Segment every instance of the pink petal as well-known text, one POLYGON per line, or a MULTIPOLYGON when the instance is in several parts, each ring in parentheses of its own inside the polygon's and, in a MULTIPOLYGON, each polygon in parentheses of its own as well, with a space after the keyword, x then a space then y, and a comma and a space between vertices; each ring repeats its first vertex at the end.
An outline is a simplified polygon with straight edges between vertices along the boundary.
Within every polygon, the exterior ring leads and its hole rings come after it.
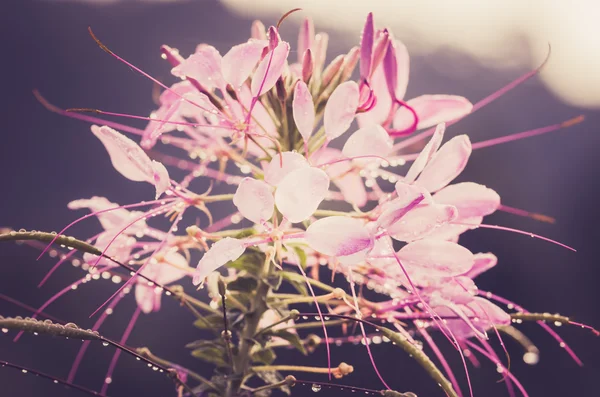
POLYGON ((357 120, 360 127, 368 126, 372 124, 383 124, 387 119, 392 107, 392 100, 387 89, 387 85, 383 69, 383 65, 379 65, 372 74, 370 81, 371 88, 376 98, 376 104, 368 111, 357 115, 357 120))
MULTIPOLYGON (((127 262, 131 254, 133 247, 136 242, 135 238, 125 234, 121 234, 115 237, 116 230, 102 232, 94 243, 95 247, 103 251, 106 249, 105 255, 110 257, 120 262, 127 262)), ((96 255, 86 253, 83 255, 83 259, 86 263, 93 264, 99 259, 96 255)), ((113 267, 117 265, 103 256, 97 263, 101 266, 106 266, 113 267)))
MULTIPOLYGON (((98 212, 110 209, 112 210, 96 214, 100 223, 105 230, 109 230, 120 229, 124 227, 135 219, 132 215, 137 215, 141 213, 131 212, 123 208, 116 208, 120 205, 110 202, 107 198, 95 196, 89 199, 81 199, 72 201, 68 204, 68 208, 72 210, 83 209, 88 209, 92 212, 98 212)), ((130 234, 135 234, 139 229, 140 223, 143 229, 146 223, 142 220, 126 229, 125 233, 130 234), (131 232, 133 228, 135 231, 131 232)))
MULTIPOLYGON (((359 207, 365 206, 368 199, 366 189, 362 179, 357 171, 353 171, 351 162, 340 162, 327 166, 325 170, 331 180, 339 189, 346 201, 359 207)), ((313 155, 312 159, 315 164, 324 164, 345 158, 338 149, 330 148, 326 148, 318 151, 313 155)))
POLYGON ((274 209, 274 200, 271 185, 270 187, 266 182, 246 177, 239 184, 233 199, 233 203, 244 217, 257 224, 261 224, 272 217, 274 209))
POLYGON ((275 195, 275 201, 277 208, 290 222, 294 223, 304 221, 312 215, 326 196, 328 192, 330 182, 329 178, 325 172, 316 168, 310 167, 308 168, 300 168, 288 174, 278 185, 275 195))
POLYGON ((300 27, 298 38, 298 46, 297 51, 298 59, 298 63, 302 63, 305 52, 312 47, 315 34, 314 31, 314 25, 312 19, 306 17, 300 27))
POLYGON ((315 111, 312 97, 306 83, 300 80, 296 85, 294 92, 294 96, 292 104, 293 117, 299 132, 305 141, 308 141, 312 133, 315 121, 315 111))
MULTIPOLYGON (((407 104, 415 110, 419 118, 417 129, 424 129, 440 123, 452 121, 462 117, 470 113, 473 106, 466 98, 458 96, 448 95, 423 95, 407 101, 407 104)), ((393 123, 394 129, 401 130, 409 128, 413 122, 413 117, 411 112, 405 107, 401 107, 395 115, 393 123)))
POLYGON ((265 40, 256 40, 252 39, 247 42, 233 47, 224 55, 221 63, 222 73, 224 80, 236 89, 244 83, 259 61, 261 57, 263 50, 268 44, 265 40))
POLYGON ((428 163, 415 183, 432 193, 444 187, 459 175, 465 167, 471 153, 471 144, 467 135, 461 135, 453 138, 442 146, 440 150, 436 153, 428 163))
POLYGON ((490 214, 496 211, 500 204, 500 196, 493 190, 486 187, 486 186, 471 182, 465 182, 447 186, 436 193, 433 197, 436 203, 453 205, 458 208, 459 218, 465 218, 485 216, 490 214))
POLYGON ((155 185, 156 189, 157 197, 167 189, 170 183, 168 173, 165 167, 160 163, 151 160, 147 155, 135 142, 111 128, 104 126, 100 127, 93 125, 91 129, 95 136, 99 138, 104 145, 109 154, 112 164, 117 171, 127 178, 134 181, 144 181, 155 185))
POLYGON ((424 272, 430 277, 447 277, 458 276, 471 268, 474 262, 473 254, 467 249, 457 244, 440 240, 423 239, 409 244, 404 247, 398 252, 398 256, 410 276, 411 271, 424 272))
MULTIPOLYGON (((138 306, 143 313, 147 314, 160 309, 160 299, 157 306, 157 294, 153 287, 149 287, 149 286, 142 283, 138 283, 135 288, 135 299, 138 306)), ((159 300, 160 298, 159 294, 158 296, 159 300)))
POLYGON ((285 67, 290 48, 289 43, 281 41, 276 48, 265 56, 259 64, 253 76, 251 86, 252 96, 257 97, 270 90, 282 74, 285 67))
POLYGON ((352 255, 364 250, 372 249, 373 243, 373 238, 362 220, 354 218, 339 216, 333 216, 320 219, 314 222, 307 228, 305 237, 310 247, 323 254, 336 257, 352 255))
POLYGON ((388 229, 390 227, 401 219, 420 203, 425 201, 425 194, 418 187, 411 185, 401 184, 400 181, 397 185, 397 191, 400 191, 399 197, 384 204, 382 213, 378 218, 376 223, 378 228, 388 229))
POLYGON ((187 276, 192 268, 189 267, 188 260, 181 254, 170 250, 164 257, 162 262, 160 264, 160 268, 155 280, 161 284, 167 285, 177 281, 187 276))
POLYGON ((436 129, 431 139, 419 154, 411 166, 404 179, 404 182, 409 183, 413 183, 418 176, 440 147, 445 130, 445 124, 442 123, 437 125, 436 129))
POLYGON ((360 69, 360 73, 361 79, 366 80, 369 78, 371 71, 371 66, 373 49, 374 37, 374 28, 373 13, 368 13, 366 21, 363 30, 361 40, 361 44, 360 69))
POLYGON ((178 77, 189 77, 195 79, 205 88, 209 90, 222 87, 221 63, 222 61, 220 53, 214 47, 207 45, 197 47, 197 51, 185 60, 179 65, 172 69, 172 74, 178 77))
POLYGON ((495 266, 497 264, 498 258, 494 254, 490 253, 478 253, 474 255, 474 263, 471 269, 470 269, 463 275, 471 279, 472 279, 495 266))
POLYGON ((408 50, 404 44, 398 40, 393 40, 394 46, 395 58, 397 66, 397 72, 395 92, 397 99, 402 100, 404 97, 406 92, 409 79, 410 61, 408 50))
POLYGON ((170 180, 168 172, 165 166, 161 163, 155 160, 152 160, 152 169, 153 171, 152 182, 155 186, 156 190, 156 200, 170 187, 170 180))
POLYGON ((425 237, 439 227, 451 221, 456 218, 457 212, 456 208, 452 206, 433 204, 421 204, 416 207, 407 213, 397 222, 388 227, 387 230, 390 236, 397 240, 409 242, 425 237))
POLYGON ((392 98, 396 98, 395 94, 396 90, 398 74, 398 67, 395 55, 396 53, 393 41, 388 41, 387 50, 384 57, 383 62, 384 72, 389 93, 392 98))
MULTIPOLYGON (((479 216, 480 217, 475 217, 467 218, 457 217, 456 222, 460 222, 461 224, 446 223, 437 228, 429 234, 428 233, 427 238, 432 239, 438 239, 452 241, 457 242, 459 235, 469 230, 475 229, 483 222, 483 217, 479 216), (470 226, 465 226, 464 224, 472 225, 470 226)), ((460 214, 457 209, 457 216, 460 216, 460 214)))
MULTIPOLYGON (((361 128, 355 132, 349 137, 344 146, 342 152, 346 157, 351 158, 361 156, 371 156, 386 157, 393 149, 393 141, 384 128, 379 125, 372 125, 370 126, 361 128)), ((363 159, 367 162, 371 162, 377 159, 373 158, 371 159, 363 159)))
POLYGON ((272 186, 278 186, 281 181, 291 172, 301 168, 308 168, 309 164, 304 156, 296 152, 283 152, 283 153, 275 155, 265 169, 264 180, 272 186))
POLYGON ((193 277, 193 285, 199 285, 207 275, 229 262, 237 259, 245 252, 245 246, 243 241, 228 237, 214 243, 208 251, 203 256, 199 262, 193 277))
POLYGON ((341 84, 334 90, 326 104, 324 112, 324 126, 326 135, 329 140, 335 139, 348 130, 354 118, 359 102, 359 86, 351 80, 341 84))

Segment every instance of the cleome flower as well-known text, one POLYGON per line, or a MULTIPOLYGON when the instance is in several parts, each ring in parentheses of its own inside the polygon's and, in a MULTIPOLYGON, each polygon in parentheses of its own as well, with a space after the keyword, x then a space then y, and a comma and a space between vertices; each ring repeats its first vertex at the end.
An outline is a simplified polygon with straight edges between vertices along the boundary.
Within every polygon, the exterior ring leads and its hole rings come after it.
MULTIPOLYGON (((91 130, 104 146, 116 171, 128 179, 153 185, 155 200, 119 206, 102 197, 74 200, 67 206, 91 211, 56 234, 55 241, 72 225, 90 217, 98 218, 102 231, 85 241, 101 251, 89 250, 82 257, 89 272, 104 272, 109 279, 124 267, 129 272, 118 276, 119 289, 99 308, 109 305, 92 329, 99 329, 107 315, 133 288, 137 307, 120 343, 124 345, 139 314, 159 312, 164 290, 195 316, 197 328, 215 331, 216 339, 190 342, 193 355, 220 368, 210 380, 173 363, 179 394, 242 395, 289 388, 295 381, 279 372, 289 370, 349 376, 354 368, 346 363, 331 367, 330 344, 364 343, 375 372, 386 389, 392 389, 379 372, 369 345, 383 338, 366 333, 371 326, 416 358, 450 397, 462 396, 459 382, 428 332, 440 331, 463 357, 477 351, 497 365, 505 375, 509 390, 520 384, 490 346, 488 333, 502 330, 514 337, 511 324, 517 318, 540 319, 513 304, 505 311, 505 298, 478 290, 474 278, 497 265, 498 259, 493 253, 475 253, 461 244, 460 235, 479 228, 494 228, 529 235, 571 248, 542 236, 484 223, 485 217, 504 208, 496 191, 478 182, 454 182, 467 166, 472 150, 566 127, 579 122, 579 118, 545 128, 472 144, 467 134, 445 138, 446 128, 480 107, 455 94, 422 95, 405 101, 410 61, 406 46, 387 28, 376 28, 372 13, 368 15, 358 45, 326 64, 328 35, 316 32, 310 18, 302 22, 295 49, 279 32, 279 24, 267 28, 256 20, 248 39, 222 54, 214 47, 202 42, 187 58, 166 44, 160 51, 177 83, 165 85, 114 53, 92 35, 103 50, 162 87, 157 107, 149 117, 94 110, 94 116, 62 111, 40 99, 51 110, 93 123, 91 130), (328 350, 328 368, 275 365, 273 347, 292 347, 307 355, 322 345, 328 350), (184 291, 187 276, 195 287, 209 285, 210 305, 184 291), (348 282, 344 289, 322 282, 320 268, 326 264, 333 278, 340 273, 348 282), (147 127, 139 129, 101 119, 101 115, 144 120, 147 127), (292 305, 314 303, 317 313, 300 314, 292 305), (419 153, 403 153, 403 148, 430 138, 419 153), (323 337, 303 334, 302 328, 322 327, 323 337), (257 376, 267 384, 255 389, 244 382, 257 376), (428 343, 442 371, 419 346, 428 343), (330 337, 327 330, 329 325, 340 326, 342 336, 330 337), (284 281, 296 289, 297 294, 278 292, 284 281), (186 390, 188 378, 202 382, 198 390, 186 390), (349 334, 350 325, 359 324, 360 338, 349 334), (363 294, 362 286, 377 292, 377 299, 363 294), (171 291, 168 286, 176 282, 184 284, 171 291), (137 136, 140 145, 122 133, 137 136), (195 193, 203 182, 206 193, 195 193), (311 316, 319 321, 301 324, 311 316)), ((72 381, 87 345, 83 346, 68 379, 72 381)), ((58 297, 73 289, 70 285, 42 306, 34 317, 58 297)), ((109 385, 118 353, 108 372, 101 394, 109 385)), ((484 100, 487 104, 517 84, 512 84, 484 100)), ((46 277, 75 253, 67 253, 46 277)), ((94 278, 87 274, 75 287, 94 278)))

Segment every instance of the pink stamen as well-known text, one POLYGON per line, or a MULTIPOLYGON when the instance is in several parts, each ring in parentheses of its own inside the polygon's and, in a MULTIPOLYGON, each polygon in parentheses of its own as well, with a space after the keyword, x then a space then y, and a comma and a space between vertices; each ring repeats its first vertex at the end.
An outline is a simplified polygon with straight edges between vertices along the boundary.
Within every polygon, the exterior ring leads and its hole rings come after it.
POLYGON ((40 254, 37 259, 38 261, 56 240, 58 238, 67 230, 74 225, 86 219, 97 215, 103 213, 111 211, 122 208, 126 209, 155 204, 156 203, 161 203, 176 200, 174 197, 169 199, 163 199, 137 203, 128 205, 118 206, 111 208, 94 212, 91 213, 77 219, 69 224, 59 232, 40 254))
MULTIPOLYGON (((81 346, 73 363, 67 378, 69 382, 74 382, 75 377, 78 369, 89 346, 91 342, 88 340, 83 342, 82 346, 81 346)), ((114 299, 111 303, 107 309, 103 313, 92 327, 92 331, 97 331, 102 325, 106 319, 109 315, 109 310, 113 310, 120 301, 125 295, 121 295, 114 299)))
MULTIPOLYGON (((368 343, 367 342, 367 337, 364 325, 361 321, 359 324, 361 331, 363 337, 365 342, 364 344, 366 348, 367 352, 373 368, 375 372, 379 379, 388 390, 392 390, 385 381, 379 371, 376 364, 368 343)), ((350 269, 349 273, 349 281, 357 316, 361 316, 361 313, 359 309, 359 305, 355 289, 355 285, 353 277, 353 273, 350 269)))
POLYGON ((463 397, 457 380, 450 366, 435 342, 426 330, 426 329, 421 327, 417 327, 418 332, 422 335, 423 338, 428 344, 440 362, 445 372, 453 386, 459 397, 463 397))
MULTIPOLYGON (((447 127, 456 123, 465 117, 473 113, 497 99, 534 76, 541 70, 547 62, 550 56, 550 47, 547 56, 543 63, 535 69, 521 76, 495 92, 475 103, 470 113, 464 116, 446 123, 447 127)), ((394 146, 394 150, 400 150, 432 135, 435 130, 435 126, 418 134, 410 138, 400 142, 394 146)))
POLYGON ((489 353, 469 340, 463 341, 472 349, 478 352, 498 366, 503 369, 503 371, 507 372, 507 376, 519 389, 523 395, 523 396, 528 397, 528 395, 525 389, 512 373, 507 370, 498 359, 494 357, 489 353))
MULTIPOLYGON (((564 348, 571 357, 579 366, 583 366, 582 362, 579 358, 566 342, 549 326, 545 322, 541 321, 536 322, 557 341, 558 341, 560 346, 564 348)), ((488 298, 504 304, 513 306, 516 311, 526 313, 531 313, 525 309, 517 304, 507 299, 489 292, 479 290, 479 294, 488 298)))
MULTIPOLYGON (((317 312, 321 322, 324 336, 327 341, 329 339, 326 326, 324 320, 322 312, 313 289, 304 270, 298 261, 298 267, 314 300, 317 312)), ((329 380, 333 379, 332 378, 331 369, 331 356, 330 347, 329 343, 326 343, 327 358, 328 368, 328 372, 329 380)))
POLYGON ((178 97, 202 110, 207 111, 211 111, 205 108, 198 104, 186 98, 175 91, 139 68, 122 58, 112 51, 99 40, 94 34, 90 26, 88 30, 94 40, 100 47, 104 51, 126 65, 139 73, 161 87, 172 93, 178 97))
POLYGON ((567 245, 543 236, 539 235, 533 233, 507 227, 497 225, 493 225, 483 224, 475 225, 466 223, 454 222, 450 222, 453 224, 478 228, 478 227, 492 229, 507 231, 519 234, 526 235, 531 236, 529 237, 540 239, 562 247, 577 253, 576 249, 575 249, 567 245))
MULTIPOLYGON (((103 385, 100 392, 103 395, 105 395, 108 387, 110 383, 105 381, 110 378, 111 378, 115 368, 118 360, 122 350, 116 350, 111 361, 107 372, 105 378, 103 385)), ((141 308, 137 307, 123 334, 119 344, 125 344, 130 335, 141 312, 141 308)))
POLYGON ((49 102, 36 90, 34 90, 33 93, 36 98, 45 108, 54 113, 71 118, 82 120, 90 123, 95 124, 106 125, 112 128, 122 131, 131 133, 137 135, 143 135, 144 131, 140 129, 132 127, 126 125, 105 120, 98 118, 77 113, 69 112, 65 110, 59 108, 53 105, 49 102))

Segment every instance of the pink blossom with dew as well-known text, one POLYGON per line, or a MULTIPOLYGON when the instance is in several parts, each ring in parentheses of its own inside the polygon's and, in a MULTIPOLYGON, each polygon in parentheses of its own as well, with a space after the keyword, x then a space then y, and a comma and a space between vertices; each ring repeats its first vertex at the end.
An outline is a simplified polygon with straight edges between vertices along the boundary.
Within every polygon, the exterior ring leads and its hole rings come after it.
MULTIPOLYGON (((92 132, 104 144, 115 170, 130 180, 152 183, 158 200, 120 206, 102 197, 74 200, 67 206, 74 210, 84 209, 92 212, 67 225, 52 242, 78 222, 97 216, 103 231, 85 241, 99 249, 82 254, 86 267, 98 265, 109 276, 125 268, 130 276, 105 303, 111 311, 132 287, 137 308, 121 340, 125 344, 139 314, 159 311, 164 289, 218 337, 213 341, 200 341, 194 354, 225 369, 228 394, 257 393, 260 387, 244 383, 262 370, 277 373, 281 368, 268 357, 273 346, 297 347, 303 354, 325 343, 328 368, 310 367, 307 372, 326 373, 332 378, 350 374, 352 366, 331 366, 330 344, 338 340, 364 342, 373 369, 386 389, 398 386, 385 381, 375 363, 380 352, 368 345, 376 340, 368 326, 385 328, 402 337, 395 344, 427 342, 433 352, 419 350, 418 360, 449 396, 462 397, 458 378, 430 333, 440 332, 461 355, 471 396, 470 378, 462 348, 477 343, 486 358, 503 365, 486 340, 488 332, 511 324, 511 314, 491 302, 502 297, 480 293, 473 279, 498 264, 499 260, 493 253, 474 253, 459 243, 460 235, 470 229, 487 228, 528 235, 572 249, 560 242, 505 226, 484 224, 483 218, 499 210, 522 214, 528 212, 502 205, 499 193, 479 182, 454 182, 466 168, 472 150, 565 128, 581 120, 577 118, 551 126, 472 144, 468 135, 456 135, 444 141, 445 128, 515 86, 516 82, 474 106, 464 97, 453 95, 422 95, 405 100, 410 62, 407 48, 386 28, 377 28, 372 14, 368 14, 358 46, 326 63, 329 35, 317 32, 310 18, 302 21, 295 50, 278 28, 289 13, 268 30, 260 21, 252 24, 251 37, 221 54, 215 47, 202 42, 188 58, 165 44, 160 51, 179 81, 168 86, 112 52, 94 36, 101 49, 162 88, 156 109, 149 117, 96 110, 94 117, 78 115, 77 110, 63 111, 39 97, 45 106, 54 112, 93 123, 92 132), (324 340, 305 339, 295 304, 314 304, 324 340), (344 290, 322 280, 322 265, 328 265, 333 279, 340 272, 350 284, 351 300, 344 290), (190 274, 194 286, 208 285, 210 306, 199 297, 185 294, 185 278, 190 274), (329 327, 341 323, 341 332, 360 325, 360 337, 328 338, 329 327), (102 122, 103 115, 147 122, 145 129, 133 129, 117 123, 102 122), (420 153, 398 154, 399 150, 430 136, 420 153), (211 186, 204 194, 195 192, 198 181, 211 186), (220 353, 208 356, 199 350, 209 345, 220 353), (140 136, 139 145, 116 130, 140 136), (173 294, 168 285, 181 280, 182 287, 173 294), (278 289, 285 283, 295 287, 297 294, 278 289), (228 211, 213 222, 211 210, 228 211), (412 160, 407 172, 397 168, 412 160), (364 288, 374 290, 376 298, 364 293, 364 288), (415 131, 436 126, 404 140, 415 131), (347 134, 356 118, 359 127, 347 134), (360 69, 357 80, 352 78, 355 67, 360 69), (298 52, 290 62, 290 51, 298 52)), ((199 380, 210 394, 222 393, 211 377, 204 378, 173 363, 172 367, 185 378, 199 380)), ((85 351, 84 345, 68 378, 72 381, 85 351)), ((112 379, 119 353, 110 362, 107 379, 112 379)), ((192 394, 182 382, 176 384, 179 395, 192 394)), ((50 299, 41 310, 70 290, 69 286, 50 299)), ((76 255, 69 253, 49 272, 76 255)), ((99 328, 107 315, 104 311, 94 327, 99 328)), ((504 379, 520 388, 509 372, 504 379)), ((266 391, 275 386, 263 377, 266 391)))

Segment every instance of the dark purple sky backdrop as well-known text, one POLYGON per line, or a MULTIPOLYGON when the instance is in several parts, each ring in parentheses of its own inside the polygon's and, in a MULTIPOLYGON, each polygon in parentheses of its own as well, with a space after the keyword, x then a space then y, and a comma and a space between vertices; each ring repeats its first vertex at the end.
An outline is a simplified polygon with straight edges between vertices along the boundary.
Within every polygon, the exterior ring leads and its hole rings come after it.
MULTIPOLYGON (((89 25, 110 48, 158 78, 168 80, 169 66, 159 58, 158 46, 168 43, 187 55, 200 42, 209 42, 222 51, 247 38, 251 21, 233 16, 213 0, 171 5, 124 4, 106 7, 24 0, 5 3, 0 28, 3 55, 3 124, 0 160, 2 195, 0 226, 56 231, 78 216, 65 207, 71 199, 101 195, 120 203, 137 202, 153 194, 151 186, 128 181, 114 171, 104 150, 85 124, 47 112, 30 94, 37 87, 51 102, 63 107, 92 107, 134 114, 147 114, 152 108, 152 84, 100 50, 85 31, 89 25)), ((533 311, 559 312, 600 328, 598 251, 600 215, 596 207, 599 184, 600 113, 568 107, 554 98, 535 79, 449 130, 449 134, 468 133, 473 142, 565 120, 581 113, 588 115, 586 123, 550 135, 476 151, 461 179, 483 183, 498 191, 506 204, 557 217, 555 226, 506 214, 495 214, 487 221, 539 233, 577 247, 577 254, 538 240, 497 231, 482 230, 465 235, 464 244, 474 251, 493 251, 500 259, 499 265, 479 280, 478 285, 518 302, 533 311)), ((587 365, 579 369, 549 336, 532 324, 523 327, 542 350, 540 364, 531 368, 522 363, 520 348, 509 342, 514 371, 533 396, 598 396, 597 376, 600 368, 599 339, 580 329, 565 326, 559 330, 587 365)), ((36 289, 37 283, 54 262, 47 257, 36 263, 36 250, 4 243, 0 248, 0 292, 35 306, 82 274, 71 268, 62 269, 45 287, 36 289)), ((455 54, 441 54, 433 61, 447 63, 449 67, 469 67, 473 71, 467 80, 453 80, 439 74, 430 66, 433 60, 413 59, 409 97, 423 93, 453 93, 476 101, 517 76, 522 71, 503 74, 480 69, 455 54)), ((157 354, 203 370, 183 349, 183 343, 201 337, 191 325, 192 319, 172 302, 166 302, 161 313, 143 316, 131 336, 131 345, 151 346, 157 354)), ((10 335, 0 336, 0 358, 65 377, 80 343, 30 335, 13 345, 10 335)), ((398 390, 413 390, 421 396, 438 396, 442 394, 410 359, 384 345, 372 348, 384 376, 398 390)), ((129 357, 121 358, 110 396, 165 396, 172 392, 172 384, 129 357)), ((50 313, 88 327, 93 322, 86 317, 113 292, 115 286, 105 282, 88 285, 50 307, 50 313)), ((0 396, 76 396, 81 395, 28 375, 0 368, 0 396)), ((333 362, 346 361, 356 365, 356 372, 344 382, 371 388, 380 388, 362 347, 333 348, 333 362)), ((113 349, 96 346, 91 349, 76 381, 93 388, 100 387, 113 349)), ((493 397, 507 395, 492 364, 471 372, 476 396, 493 397)), ((129 298, 110 320, 104 333, 117 339, 135 306, 129 298)), ((0 301, 0 315, 26 315, 30 313, 0 301)), ((85 237, 97 230, 94 221, 74 229, 73 235, 85 237)), ((326 365, 324 348, 309 359, 313 365, 326 365)), ((294 43, 295 25, 288 22, 282 32, 294 43)), ((457 374, 461 374, 458 358, 446 347, 457 374)), ((296 395, 309 395, 311 389, 298 387, 296 395)), ((344 397, 347 392, 330 393, 344 397)))

